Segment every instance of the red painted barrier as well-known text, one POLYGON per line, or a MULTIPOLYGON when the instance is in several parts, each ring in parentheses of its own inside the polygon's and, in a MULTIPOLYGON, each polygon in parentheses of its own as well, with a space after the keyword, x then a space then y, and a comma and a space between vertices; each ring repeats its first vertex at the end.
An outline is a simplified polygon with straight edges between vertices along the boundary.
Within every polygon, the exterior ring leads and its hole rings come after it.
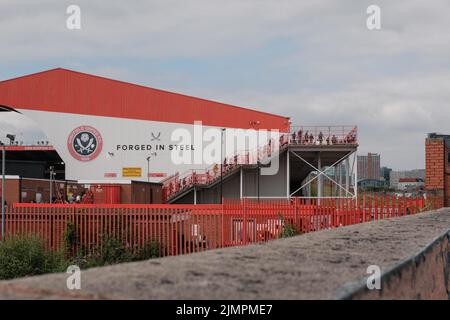
POLYGON ((121 204, 121 186, 112 184, 93 184, 90 189, 93 195, 93 204, 121 204))
POLYGON ((158 245, 161 256, 186 254, 205 250, 267 241, 281 237, 288 229, 303 233, 417 213, 425 208, 425 201, 422 197, 412 199, 365 196, 359 199, 321 199, 319 204, 317 199, 304 199, 260 200, 252 199, 224 200, 224 205, 117 205, 83 204, 79 205, 63 204, 15 204, 7 210, 5 230, 7 237, 18 234, 29 233, 39 234, 45 241, 49 248, 57 249, 64 245, 63 237, 69 223, 74 226, 76 235, 72 250, 88 253, 102 245, 103 236, 108 235, 122 241, 126 246, 135 251, 151 242, 158 245))

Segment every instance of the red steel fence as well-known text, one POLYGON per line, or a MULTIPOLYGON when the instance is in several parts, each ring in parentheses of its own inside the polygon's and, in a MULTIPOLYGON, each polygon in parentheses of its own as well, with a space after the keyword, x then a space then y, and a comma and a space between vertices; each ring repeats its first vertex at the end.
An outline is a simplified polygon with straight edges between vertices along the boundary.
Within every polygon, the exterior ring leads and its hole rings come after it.
POLYGON ((108 205, 26 204, 15 204, 6 211, 5 237, 26 233, 37 234, 43 238, 49 248, 58 249, 64 245, 64 235, 69 225, 73 226, 76 236, 72 249, 88 253, 102 245, 103 237, 107 235, 120 240, 129 248, 134 251, 151 242, 157 245, 161 256, 186 254, 211 249, 261 242, 282 237, 288 228, 299 233, 304 233, 354 224, 417 213, 425 209, 425 199, 419 198, 371 197, 366 195, 358 200, 342 198, 338 199, 321 199, 319 204, 317 199, 263 200, 250 199, 234 200, 225 200, 223 205, 108 205))

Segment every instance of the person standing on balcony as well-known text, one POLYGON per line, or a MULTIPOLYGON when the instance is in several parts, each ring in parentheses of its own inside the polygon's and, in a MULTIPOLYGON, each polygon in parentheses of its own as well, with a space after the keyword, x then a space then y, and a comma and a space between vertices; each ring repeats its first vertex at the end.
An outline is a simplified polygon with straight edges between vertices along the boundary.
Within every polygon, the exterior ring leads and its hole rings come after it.
POLYGON ((309 140, 310 144, 313 144, 314 140, 314 137, 312 133, 309 135, 309 140))
POLYGON ((336 144, 337 144, 337 138, 333 133, 332 139, 331 137, 331 141, 333 145, 336 144))
POLYGON ((323 139, 323 135, 322 131, 320 131, 318 137, 320 146, 321 144, 322 146, 323 139))
POLYGON ((305 133, 304 139, 304 143, 307 144, 309 139, 309 134, 308 129, 305 133))
POLYGON ((300 128, 297 133, 297 143, 300 144, 301 144, 302 140, 302 129, 300 128))
MULTIPOLYGON (((279 141, 280 147, 282 147, 288 142, 285 140, 289 140, 289 134, 285 134, 287 135, 282 135, 279 137, 279 141)), ((247 153, 247 157, 246 164, 249 164, 250 160, 250 156, 249 153, 247 153)))

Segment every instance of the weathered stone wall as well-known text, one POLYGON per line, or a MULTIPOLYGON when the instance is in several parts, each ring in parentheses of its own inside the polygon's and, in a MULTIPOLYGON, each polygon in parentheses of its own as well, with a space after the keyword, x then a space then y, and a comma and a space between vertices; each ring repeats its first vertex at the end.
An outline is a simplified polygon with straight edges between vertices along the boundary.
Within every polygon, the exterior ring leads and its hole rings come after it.
POLYGON ((346 299, 438 299, 442 300, 450 299, 450 232, 446 232, 445 234, 439 237, 418 254, 403 262, 396 265, 382 276, 381 281, 381 286, 382 290, 368 290, 366 283, 362 283, 360 287, 353 292, 343 297, 346 299))

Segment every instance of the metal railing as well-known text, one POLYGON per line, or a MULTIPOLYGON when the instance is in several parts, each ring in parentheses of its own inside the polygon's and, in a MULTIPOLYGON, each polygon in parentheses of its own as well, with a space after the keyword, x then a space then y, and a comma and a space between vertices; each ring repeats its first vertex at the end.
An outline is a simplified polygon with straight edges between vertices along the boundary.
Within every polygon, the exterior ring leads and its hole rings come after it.
POLYGON ((5 145, 4 147, 6 151, 53 151, 55 150, 53 146, 51 145, 5 145))
POLYGON ((358 131, 356 126, 295 126, 291 128, 291 133, 289 137, 289 144, 315 145, 353 145, 358 143, 357 137, 358 131))

